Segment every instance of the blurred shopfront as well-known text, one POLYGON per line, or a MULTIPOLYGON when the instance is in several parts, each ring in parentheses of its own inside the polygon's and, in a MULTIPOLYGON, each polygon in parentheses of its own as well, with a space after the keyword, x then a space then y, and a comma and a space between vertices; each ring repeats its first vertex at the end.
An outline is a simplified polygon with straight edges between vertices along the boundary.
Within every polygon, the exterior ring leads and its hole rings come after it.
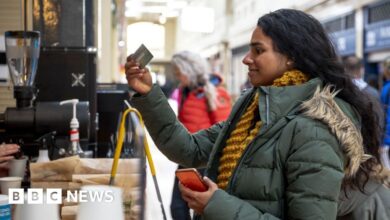
POLYGON ((336 16, 322 20, 322 23, 326 31, 328 32, 341 59, 354 55, 362 57, 365 65, 365 80, 370 82, 373 86, 381 88, 383 82, 382 79, 382 62, 386 57, 390 57, 390 1, 375 1, 368 4, 354 5, 352 9, 336 16))
POLYGON ((329 34, 340 56, 343 57, 355 54, 356 50, 356 40, 355 17, 355 12, 351 12, 346 14, 328 21, 324 22, 323 25, 325 29, 329 34))
POLYGON ((382 79, 381 75, 383 71, 381 64, 385 58, 390 57, 390 1, 382 1, 377 3, 371 4, 364 8, 364 53, 366 72, 376 74, 378 75, 378 82, 380 88, 382 84, 382 79))

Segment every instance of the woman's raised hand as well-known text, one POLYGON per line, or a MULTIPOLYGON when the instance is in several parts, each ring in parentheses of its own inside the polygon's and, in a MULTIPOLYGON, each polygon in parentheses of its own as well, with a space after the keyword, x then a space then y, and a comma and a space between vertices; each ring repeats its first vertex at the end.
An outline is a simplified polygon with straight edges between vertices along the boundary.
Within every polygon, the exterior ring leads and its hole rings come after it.
POLYGON ((151 90, 152 86, 152 78, 150 73, 148 69, 146 68, 140 68, 139 63, 136 62, 132 57, 132 55, 131 55, 127 57, 127 61, 125 64, 125 71, 128 84, 132 89, 141 94, 146 94, 151 90))

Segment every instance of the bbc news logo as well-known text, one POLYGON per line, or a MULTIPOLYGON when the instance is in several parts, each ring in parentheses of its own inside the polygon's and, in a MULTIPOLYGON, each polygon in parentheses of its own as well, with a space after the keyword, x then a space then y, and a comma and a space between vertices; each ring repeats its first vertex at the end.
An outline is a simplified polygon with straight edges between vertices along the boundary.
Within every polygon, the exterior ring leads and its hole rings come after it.
MULTIPOLYGON (((62 189, 56 188, 52 188, 44 190, 40 188, 31 188, 24 192, 24 189, 14 188, 9 188, 9 204, 23 204, 27 201, 27 204, 62 204, 63 201, 62 196, 62 189), (25 200, 25 195, 27 200, 25 200)), ((114 192, 109 190, 104 191, 78 190, 72 191, 68 190, 65 197, 66 202, 77 202, 79 203, 91 201, 92 202, 113 202, 114 198, 114 192)))

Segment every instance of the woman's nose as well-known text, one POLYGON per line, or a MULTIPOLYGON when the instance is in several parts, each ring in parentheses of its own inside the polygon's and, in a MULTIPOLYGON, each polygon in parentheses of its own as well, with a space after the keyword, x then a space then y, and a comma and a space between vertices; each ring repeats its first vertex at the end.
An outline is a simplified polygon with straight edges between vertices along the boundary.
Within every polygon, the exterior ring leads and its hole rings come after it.
POLYGON ((253 59, 251 58, 250 58, 249 54, 250 53, 246 54, 242 61, 245 65, 249 65, 253 63, 253 59))

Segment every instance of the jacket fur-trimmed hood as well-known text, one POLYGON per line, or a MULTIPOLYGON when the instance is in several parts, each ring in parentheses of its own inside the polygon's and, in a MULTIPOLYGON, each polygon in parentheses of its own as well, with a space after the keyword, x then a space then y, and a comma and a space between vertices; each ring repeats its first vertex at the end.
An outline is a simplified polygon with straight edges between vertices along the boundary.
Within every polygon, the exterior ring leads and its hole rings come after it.
POLYGON ((349 178, 354 176, 357 172, 361 164, 370 158, 372 156, 365 154, 364 149, 362 136, 360 131, 352 121, 341 109, 334 99, 338 92, 339 91, 334 91, 331 86, 327 85, 322 89, 318 86, 312 98, 302 103, 301 107, 305 116, 321 121, 328 126, 331 131, 336 137, 342 147, 345 154, 345 158, 346 162, 344 166, 345 172, 345 177, 349 178))

